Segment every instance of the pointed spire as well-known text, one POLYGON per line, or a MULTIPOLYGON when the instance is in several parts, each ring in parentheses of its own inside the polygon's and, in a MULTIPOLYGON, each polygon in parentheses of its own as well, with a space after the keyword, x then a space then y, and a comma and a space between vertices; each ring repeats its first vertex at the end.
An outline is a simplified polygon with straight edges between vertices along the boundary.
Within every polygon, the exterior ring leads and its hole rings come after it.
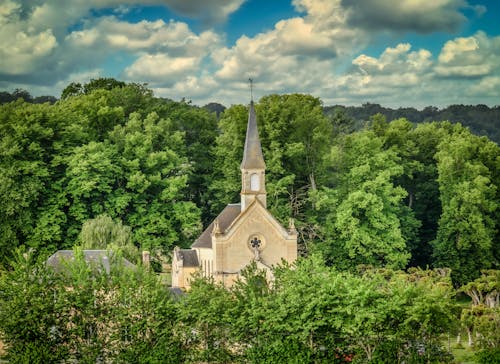
POLYGON ((219 220, 217 217, 214 221, 213 229, 212 231, 212 235, 218 235, 222 233, 220 227, 219 220))
POLYGON ((257 125, 256 116, 254 108, 254 104, 252 100, 250 104, 246 136, 244 151, 243 157, 241 165, 241 169, 265 169, 265 164, 258 132, 257 125))

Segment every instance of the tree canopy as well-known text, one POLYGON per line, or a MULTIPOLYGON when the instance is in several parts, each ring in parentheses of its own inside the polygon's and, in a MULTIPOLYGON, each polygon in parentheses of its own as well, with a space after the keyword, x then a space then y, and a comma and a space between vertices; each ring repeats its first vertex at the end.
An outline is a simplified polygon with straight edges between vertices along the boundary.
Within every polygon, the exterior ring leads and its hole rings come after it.
MULTIPOLYGON (((446 121, 407 120, 408 113, 391 113, 377 105, 363 105, 365 122, 352 115, 353 108, 325 109, 320 99, 307 94, 267 95, 255 104, 266 167, 267 207, 283 223, 294 217, 302 255, 320 251, 329 264, 352 271, 359 265, 400 268, 412 266, 452 268, 451 278, 457 287, 479 277, 481 269, 496 269, 499 265, 499 146, 486 137, 475 136, 467 127, 446 121)), ((75 246, 85 223, 104 214, 130 228, 131 243, 139 248, 169 251, 174 245, 189 246, 203 227, 207 226, 226 204, 239 200, 240 170, 248 108, 244 105, 234 105, 226 109, 214 103, 200 109, 184 99, 178 102, 157 97, 143 84, 127 83, 113 79, 95 79, 86 84, 69 84, 58 102, 38 104, 32 102, 27 91, 17 90, 17 98, 0 106, 0 202, 3 206, 0 221, 0 262, 4 263, 18 245, 28 245, 40 253, 75 246)), ((436 109, 425 109, 428 118, 438 115, 436 109)))

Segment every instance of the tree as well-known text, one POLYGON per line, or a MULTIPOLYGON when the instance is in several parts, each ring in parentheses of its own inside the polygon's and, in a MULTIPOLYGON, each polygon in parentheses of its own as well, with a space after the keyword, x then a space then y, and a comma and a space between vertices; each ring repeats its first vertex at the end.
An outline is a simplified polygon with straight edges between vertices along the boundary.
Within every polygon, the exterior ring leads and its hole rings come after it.
POLYGON ((119 81, 113 78, 100 78, 96 79, 93 79, 89 82, 87 84, 83 85, 83 91, 86 95, 98 89, 108 90, 109 91, 115 88, 121 88, 126 86, 126 83, 122 81, 119 81))
POLYGON ((198 276, 192 281, 190 292, 182 298, 179 308, 179 325, 178 327, 186 356, 185 357, 186 361, 195 363, 200 362, 227 362, 233 359, 231 344, 235 342, 231 335, 230 326, 232 317, 230 317, 230 308, 233 303, 228 290, 221 285, 216 284, 212 281, 198 276))
POLYGON ((73 96, 77 96, 83 94, 83 86, 79 83, 72 82, 67 86, 64 88, 61 94, 61 99, 63 100, 69 97, 73 96))
POLYGON ((480 355, 486 357, 488 353, 498 353, 500 345, 500 271, 496 270, 483 270, 481 276, 473 281, 466 284, 458 290, 468 295, 472 300, 471 305, 462 309, 461 322, 468 334, 468 343, 470 347, 474 344, 476 349, 482 350, 480 355), (474 336, 476 339, 476 343, 474 343, 474 336))
MULTIPOLYGON (((50 156, 53 146, 55 133, 53 128, 47 122, 50 112, 50 105, 32 105, 19 100, 14 103, 3 105, 0 110, 0 204, 2 208, 0 214, 0 261, 4 261, 20 243, 24 243, 26 238, 31 232, 36 220, 36 214, 39 202, 45 187, 49 183, 50 169, 50 156)), ((36 247, 36 242, 32 245, 36 247)))
POLYGON ((446 138, 440 143, 436 156, 439 176, 438 178, 442 208, 438 232, 434 247, 435 266, 444 266, 452 268, 452 276, 455 284, 460 285, 479 277, 481 269, 495 268, 498 264, 498 252, 500 248, 498 236, 498 181, 500 166, 500 150, 498 146, 484 137, 476 137, 467 130, 457 125, 450 136, 446 138))
POLYGON ((57 339, 54 333, 54 329, 57 325, 58 321, 56 313, 57 309, 54 298, 58 289, 58 281, 53 272, 43 269, 43 259, 35 257, 31 251, 27 251, 16 248, 12 255, 9 266, 9 270, 0 270, 0 338, 7 346, 8 360, 12 362, 57 362, 64 358, 66 354, 62 347, 57 347, 57 339))
POLYGON ((188 177, 187 185, 186 198, 195 203, 202 211, 202 222, 206 225, 212 221, 211 209, 213 202, 210 198, 209 193, 209 187, 212 182, 212 174, 214 170, 214 157, 212 153, 218 135, 219 135, 216 118, 203 108, 194 107, 184 102, 166 101, 153 107, 154 111, 162 118, 167 118, 171 120, 173 129, 182 132, 184 136, 185 153, 191 166, 191 172, 188 177))
POLYGON ((384 266, 402 269, 408 261, 409 256, 400 218, 402 214, 401 203, 407 192, 392 183, 394 178, 400 176, 403 172, 399 157, 392 150, 383 150, 383 141, 372 132, 365 131, 346 136, 343 140, 343 144, 332 148, 330 159, 334 177, 330 183, 336 188, 322 188, 313 197, 317 208, 318 224, 322 226, 323 242, 318 245, 330 263, 342 269, 352 269, 359 264, 368 264, 379 267, 384 266))
POLYGON ((137 261, 139 257, 139 252, 132 242, 132 233, 129 226, 124 226, 120 220, 115 221, 109 216, 105 214, 102 214, 93 219, 86 221, 83 225, 80 233, 81 249, 106 249, 121 253, 124 257, 133 262, 137 261))
POLYGON ((432 250, 433 252, 432 243, 435 239, 437 234, 439 218, 442 210, 441 205, 436 161, 434 157, 437 152, 438 144, 451 132, 452 124, 448 122, 421 123, 403 136, 412 141, 416 148, 415 152, 410 156, 411 160, 419 167, 409 171, 411 172, 401 181, 402 185, 408 192, 407 206, 412 209, 417 220, 421 222, 421 227, 418 231, 418 236, 411 242, 410 247, 412 257, 410 263, 411 266, 427 267, 433 265, 432 250))

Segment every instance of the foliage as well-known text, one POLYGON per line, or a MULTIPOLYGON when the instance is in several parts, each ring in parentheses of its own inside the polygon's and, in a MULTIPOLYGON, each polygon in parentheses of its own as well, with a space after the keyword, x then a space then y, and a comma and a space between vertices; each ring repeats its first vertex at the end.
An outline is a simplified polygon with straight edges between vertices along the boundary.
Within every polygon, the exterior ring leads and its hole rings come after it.
POLYGON ((444 266, 452 268, 452 275, 455 283, 460 285, 478 277, 481 269, 495 268, 498 263, 498 252, 500 248, 500 241, 498 237, 498 186, 500 166, 500 148, 486 138, 481 138, 474 136, 457 124, 450 136, 446 137, 439 145, 436 156, 442 213, 434 248, 435 266, 444 266))
POLYGON ((121 253, 127 259, 132 262, 139 260, 139 252, 132 242, 132 233, 130 227, 123 225, 121 221, 113 221, 113 219, 107 215, 103 214, 98 216, 94 219, 89 220, 84 223, 80 233, 81 249, 93 249, 110 250, 121 253))
POLYGON ((233 342, 229 329, 233 317, 229 316, 229 308, 232 303, 229 293, 222 285, 218 285, 211 281, 204 279, 200 276, 192 282, 191 291, 182 299, 179 308, 179 333, 182 340, 182 347, 185 354, 185 358, 186 362, 194 363, 205 362, 227 362, 231 360, 233 356, 231 346, 233 342))
POLYGON ((0 333, 7 346, 9 362, 57 362, 66 361, 93 362, 100 361, 131 362, 151 362, 162 358, 162 362, 178 363, 180 359, 180 344, 173 333, 176 316, 176 305, 155 275, 139 268, 127 269, 120 265, 120 259, 113 260, 109 274, 103 269, 95 269, 84 261, 81 251, 75 250, 75 261, 66 263, 63 274, 57 274, 41 260, 34 260, 32 253, 17 252, 9 270, 2 273, 0 284, 0 333))
POLYGON ((187 245, 200 229, 200 211, 191 200, 202 205, 205 197, 194 198, 208 190, 208 178, 198 176, 212 170, 212 161, 197 143, 198 136, 207 134, 206 139, 199 141, 208 147, 214 135, 206 132, 216 130, 214 117, 204 110, 180 103, 153 98, 152 92, 142 85, 117 83, 107 80, 97 80, 87 85, 86 90, 53 104, 31 104, 20 100, 0 106, 0 202, 3 206, 0 222, 0 263, 4 265, 16 246, 26 244, 41 252, 70 247, 76 243, 83 223, 102 214, 121 221, 132 228, 132 243, 141 246, 169 250, 173 243, 187 245))
POLYGON ((266 281, 266 274, 252 265, 242 272, 242 277, 229 292, 218 285, 200 278, 193 282, 192 289, 181 302, 182 330, 185 334, 185 350, 193 355, 190 360, 221 362, 228 361, 270 363, 337 363, 355 361, 390 362, 408 360, 412 362, 430 362, 439 356, 442 362, 450 361, 441 345, 441 335, 451 330, 456 321, 450 277, 440 272, 415 270, 409 274, 390 270, 369 270, 361 274, 341 273, 332 268, 326 267, 319 256, 313 256, 306 259, 301 259, 294 268, 284 265, 275 269, 273 282, 266 281))
POLYGON ((48 362, 75 360, 86 362, 104 361, 121 362, 240 362, 281 363, 409 362, 413 363, 450 362, 451 358, 441 345, 444 334, 453 332, 456 321, 456 311, 449 271, 412 269, 409 273, 388 269, 365 269, 358 273, 341 272, 325 265, 321 257, 315 255, 298 261, 294 267, 286 265, 276 267, 272 281, 266 281, 266 274, 252 265, 242 272, 242 278, 229 290, 201 276, 193 281, 190 292, 173 300, 154 274, 139 268, 130 270, 121 266, 118 259, 112 261, 109 273, 86 263, 80 250, 75 250, 75 262, 67 262, 63 274, 57 274, 43 264, 43 260, 36 261, 31 253, 18 252, 8 271, 2 272, 0 283, 0 329, 11 362, 36 361, 42 359, 48 362))
POLYGON ((404 213, 400 202, 406 195, 406 191, 391 181, 403 173, 399 156, 391 150, 384 150, 382 142, 373 132, 366 131, 352 134, 343 138, 341 145, 333 147, 329 158, 333 170, 331 183, 335 188, 323 188, 313 195, 320 223, 323 227, 324 241, 319 246, 328 261, 343 269, 353 268, 359 264, 371 264, 375 266, 388 266, 402 269, 407 263, 409 256, 406 246, 406 238, 403 234, 401 219, 404 213))
POLYGON ((459 290, 469 296, 472 300, 470 305, 462 309, 461 318, 461 323, 466 330, 468 335, 468 345, 476 348, 482 351, 478 354, 482 361, 486 359, 490 354, 498 350, 500 346, 500 271, 496 270, 483 270, 481 276, 475 280, 464 285, 459 290))
POLYGON ((410 107, 394 109, 384 107, 378 104, 370 103, 366 103, 360 106, 345 106, 337 105, 325 107, 325 113, 329 116, 338 113, 343 113, 347 118, 351 119, 358 129, 362 127, 374 115, 379 113, 390 120, 405 118, 419 124, 435 121, 447 120, 456 123, 460 123, 469 128, 474 134, 482 136, 487 136, 498 144, 500 141, 500 131, 497 121, 500 115, 500 106, 489 107, 483 104, 473 105, 450 105, 444 108, 440 109, 434 106, 428 106, 420 110, 410 107))

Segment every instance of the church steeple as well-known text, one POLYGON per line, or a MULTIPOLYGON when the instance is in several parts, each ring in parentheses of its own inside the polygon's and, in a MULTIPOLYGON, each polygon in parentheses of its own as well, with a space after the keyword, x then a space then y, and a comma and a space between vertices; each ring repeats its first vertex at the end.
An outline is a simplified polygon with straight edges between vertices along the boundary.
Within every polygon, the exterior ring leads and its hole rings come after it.
POLYGON ((250 104, 243 158, 240 167, 242 175, 241 207, 242 211, 257 197, 265 207, 266 205, 265 176, 265 170, 266 166, 264 161, 257 125, 256 117, 253 100, 252 100, 250 104))
POLYGON ((240 168, 243 169, 265 169, 265 163, 263 157, 261 145, 259 137, 253 101, 251 101, 249 109, 249 114, 247 126, 246 137, 242 162, 240 168))

